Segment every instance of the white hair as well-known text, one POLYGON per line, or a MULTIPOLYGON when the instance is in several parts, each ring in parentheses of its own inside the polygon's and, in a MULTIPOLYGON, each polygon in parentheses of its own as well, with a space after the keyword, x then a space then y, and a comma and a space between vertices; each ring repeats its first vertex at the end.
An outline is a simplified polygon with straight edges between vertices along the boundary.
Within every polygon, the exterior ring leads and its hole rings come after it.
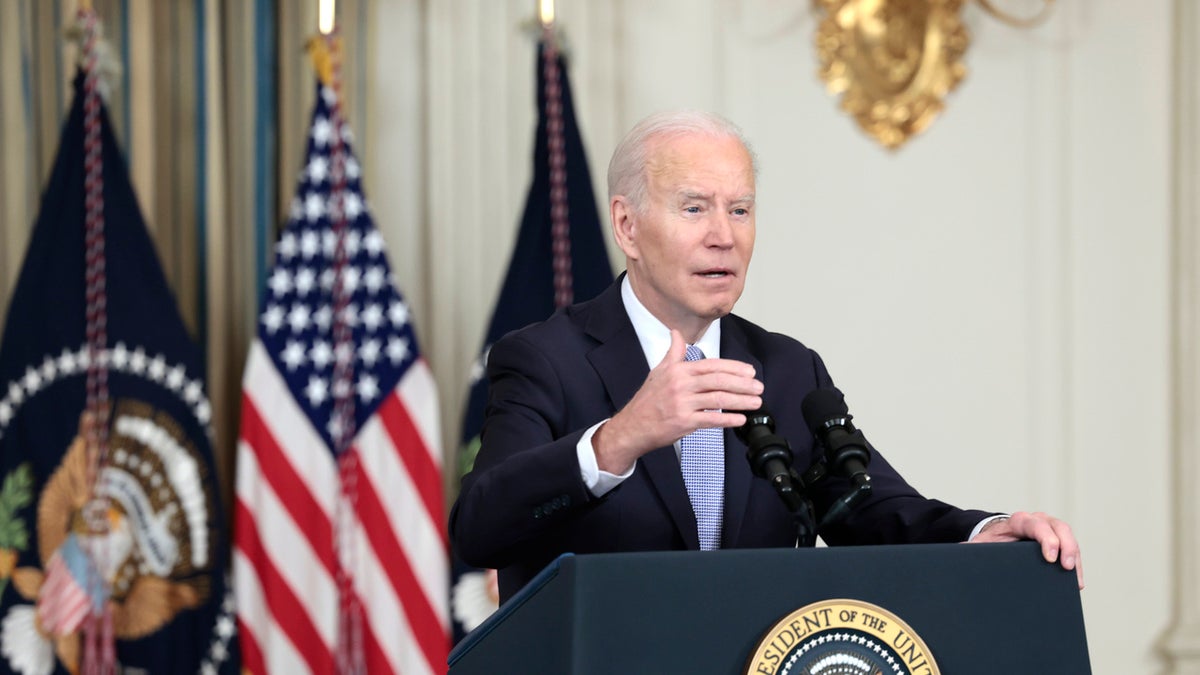
POLYGON ((639 121, 622 140, 614 151, 607 173, 609 200, 618 195, 626 196, 634 210, 640 211, 645 207, 648 190, 646 168, 649 152, 649 141, 656 138, 681 136, 691 134, 700 134, 718 138, 734 138, 745 148, 750 158, 755 179, 758 173, 758 162, 755 154, 740 128, 724 117, 713 113, 695 110, 675 110, 655 113, 639 121))

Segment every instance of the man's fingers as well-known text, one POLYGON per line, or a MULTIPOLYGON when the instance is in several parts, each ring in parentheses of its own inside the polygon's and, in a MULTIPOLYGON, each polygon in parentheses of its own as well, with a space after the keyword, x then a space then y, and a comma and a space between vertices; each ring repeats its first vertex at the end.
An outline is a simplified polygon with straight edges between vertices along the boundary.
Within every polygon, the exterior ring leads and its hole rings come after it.
POLYGON ((727 374, 747 378, 754 378, 755 370, 753 366, 747 363, 731 359, 713 358, 707 358, 688 363, 689 373, 698 376, 714 374, 727 374))
POLYGON ((697 415, 696 419, 697 423, 696 429, 709 428, 726 428, 739 427, 745 424, 747 417, 743 414, 713 410, 711 411, 705 411, 697 415))
POLYGON ((1045 514, 1018 512, 1011 515, 1010 522, 1014 531, 1020 538, 1033 540, 1039 543, 1044 559, 1048 562, 1057 562, 1059 558, 1060 546, 1059 537, 1049 523, 1049 519, 1045 514))
POLYGON ((675 363, 685 361, 687 343, 678 330, 672 329, 670 331, 671 341, 670 346, 662 361, 660 362, 659 367, 663 367, 675 363))
POLYGON ((1072 530, 1068 524, 1060 520, 1051 518, 1050 524, 1060 542, 1060 563, 1064 569, 1076 571, 1078 586, 1082 591, 1084 587, 1084 580, 1082 568, 1082 560, 1080 548, 1072 530))
POLYGON ((759 380, 749 377, 727 373, 710 373, 690 379, 686 385, 687 389, 698 394, 705 394, 713 392, 724 392, 757 396, 763 393, 763 385, 759 380))
POLYGON ((1040 544, 1044 558, 1049 562, 1058 562, 1064 569, 1076 571, 1081 589, 1083 582, 1081 567, 1081 559, 1079 546, 1069 525, 1062 521, 1042 513, 1020 513, 1013 516, 1019 534, 1026 538, 1035 540, 1040 544))
POLYGON ((740 394, 728 392, 710 392, 696 396, 689 407, 699 412, 742 411, 754 411, 762 407, 762 398, 756 395, 740 394))
POLYGON ((1063 567, 1067 569, 1074 569, 1078 559, 1079 550, 1070 527, 1064 522, 1050 517, 1049 524, 1059 542, 1060 558, 1063 567))

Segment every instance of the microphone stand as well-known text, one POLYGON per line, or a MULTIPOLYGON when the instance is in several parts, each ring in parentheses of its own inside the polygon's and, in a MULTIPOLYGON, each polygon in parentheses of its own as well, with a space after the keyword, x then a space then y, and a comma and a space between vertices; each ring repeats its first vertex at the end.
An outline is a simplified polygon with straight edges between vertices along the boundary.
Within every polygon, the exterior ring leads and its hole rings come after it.
POLYGON ((816 534, 814 509, 812 501, 807 495, 807 487, 801 477, 792 470, 790 472, 794 480, 800 487, 801 496, 796 506, 790 507, 797 533, 797 547, 805 548, 814 546, 816 534))
POLYGON ((790 446, 786 440, 774 433, 774 424, 769 415, 762 414, 738 430, 738 434, 747 445, 747 458, 755 475, 765 479, 772 485, 792 516, 796 527, 798 546, 809 547, 814 545, 816 536, 815 517, 812 501, 808 496, 808 488, 824 477, 824 464, 815 464, 801 477, 792 466, 793 455, 790 446))
POLYGON ((793 453, 787 440, 775 434, 774 418, 764 409, 747 413, 747 422, 736 430, 736 434, 747 446, 746 456, 755 475, 770 482, 792 516, 797 530, 798 545, 802 547, 813 546, 817 532, 813 503, 809 491, 832 473, 846 477, 851 483, 850 488, 830 506, 818 526, 824 528, 843 520, 871 493, 873 487, 865 468, 873 451, 860 430, 855 429, 838 391, 839 416, 827 419, 814 430, 814 440, 818 448, 825 448, 802 476, 793 469, 793 453))

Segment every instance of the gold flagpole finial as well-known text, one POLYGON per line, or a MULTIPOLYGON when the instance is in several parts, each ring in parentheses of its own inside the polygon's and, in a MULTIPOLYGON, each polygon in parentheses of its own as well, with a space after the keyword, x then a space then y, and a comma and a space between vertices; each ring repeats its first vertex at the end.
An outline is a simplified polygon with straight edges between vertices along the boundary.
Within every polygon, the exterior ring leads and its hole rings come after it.
POLYGON ((539 19, 544 28, 549 28, 554 24, 555 18, 555 0, 538 0, 539 8, 539 19))
POLYGON ((319 33, 308 40, 306 47, 318 77, 324 85, 337 88, 334 84, 336 63, 341 59, 341 36, 336 33, 336 0, 319 0, 318 13, 318 25, 319 33))
POLYGON ((322 84, 333 87, 335 59, 340 58, 341 42, 341 37, 323 34, 309 38, 306 44, 306 48, 312 61, 314 69, 322 84))
POLYGON ((319 0, 318 19, 318 26, 319 32, 323 35, 330 35, 335 29, 336 17, 336 0, 319 0))

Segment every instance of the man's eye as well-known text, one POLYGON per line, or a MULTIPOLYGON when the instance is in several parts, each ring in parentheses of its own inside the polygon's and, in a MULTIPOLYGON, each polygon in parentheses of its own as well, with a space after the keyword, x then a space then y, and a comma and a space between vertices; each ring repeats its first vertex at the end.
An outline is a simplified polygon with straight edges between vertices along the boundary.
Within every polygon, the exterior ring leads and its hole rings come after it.
POLYGON ((733 214, 737 216, 745 216, 749 214, 749 208, 738 208, 733 210, 733 214))
POLYGON ((700 213, 702 209, 698 206, 688 206, 684 208, 684 212, 691 213, 700 213))

